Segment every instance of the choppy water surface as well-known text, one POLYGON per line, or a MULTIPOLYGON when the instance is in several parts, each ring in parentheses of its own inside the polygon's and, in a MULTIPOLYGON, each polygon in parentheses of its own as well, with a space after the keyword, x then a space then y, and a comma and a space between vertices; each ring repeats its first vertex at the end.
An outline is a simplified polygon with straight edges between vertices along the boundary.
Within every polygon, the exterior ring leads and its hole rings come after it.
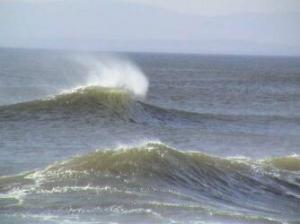
POLYGON ((153 54, 113 54, 34 50, 15 50, 1 49, 0 57, 0 223, 7 223, 300 223, 300 116, 300 58, 153 54))

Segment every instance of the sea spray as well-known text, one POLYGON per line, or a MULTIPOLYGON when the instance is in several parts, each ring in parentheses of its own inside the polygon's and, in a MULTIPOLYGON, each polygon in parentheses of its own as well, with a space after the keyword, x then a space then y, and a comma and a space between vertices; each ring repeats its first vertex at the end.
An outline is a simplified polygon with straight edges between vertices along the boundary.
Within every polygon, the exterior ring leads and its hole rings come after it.
POLYGON ((110 88, 118 88, 126 90, 130 92, 135 96, 140 98, 144 98, 147 94, 148 88, 149 83, 147 78, 141 70, 135 65, 127 60, 112 57, 94 58, 90 56, 81 57, 75 57, 78 62, 84 66, 87 70, 86 83, 83 85, 79 86, 79 88, 90 86, 98 86, 110 88))

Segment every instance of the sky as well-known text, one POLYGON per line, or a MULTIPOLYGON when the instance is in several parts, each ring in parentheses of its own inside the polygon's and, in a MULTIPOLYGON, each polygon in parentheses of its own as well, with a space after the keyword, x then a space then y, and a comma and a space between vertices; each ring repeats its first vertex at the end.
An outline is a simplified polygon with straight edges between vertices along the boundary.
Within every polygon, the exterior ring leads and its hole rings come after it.
POLYGON ((107 51, 133 51, 191 53, 210 54, 292 55, 300 56, 300 0, 176 0, 0 0, 0 47, 50 48, 107 51))

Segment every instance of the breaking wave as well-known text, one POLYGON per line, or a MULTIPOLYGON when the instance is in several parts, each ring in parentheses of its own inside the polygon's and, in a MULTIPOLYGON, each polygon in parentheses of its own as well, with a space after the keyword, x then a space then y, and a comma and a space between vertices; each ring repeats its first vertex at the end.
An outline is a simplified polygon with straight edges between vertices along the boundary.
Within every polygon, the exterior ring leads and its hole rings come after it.
POLYGON ((6 198, 6 202, 1 203, 2 209, 10 209, 14 207, 19 207, 26 210, 26 206, 39 208, 34 205, 35 201, 48 196, 61 203, 52 205, 47 204, 39 206, 49 209, 62 209, 71 208, 75 210, 94 212, 104 211, 112 206, 121 206, 125 211, 135 209, 148 209, 152 210, 174 208, 175 201, 178 208, 221 215, 234 214, 235 218, 256 219, 255 217, 261 217, 266 220, 280 218, 285 218, 292 221, 299 219, 300 187, 300 158, 296 156, 259 160, 224 158, 214 157, 203 153, 179 151, 161 143, 148 143, 141 146, 97 151, 61 162, 56 163, 43 170, 20 174, 21 175, 0 178, 0 201, 6 198), (73 199, 69 208, 65 203, 69 200, 58 199, 68 197, 82 198, 82 194, 86 194, 87 201, 73 199), (222 213, 218 212, 221 207, 222 213), (132 200, 136 203, 131 204, 132 200))
POLYGON ((27 119, 40 117, 43 118, 51 116, 60 117, 64 117, 67 113, 70 117, 78 115, 84 115, 91 114, 89 115, 112 117, 126 118, 129 114, 132 105, 135 101, 135 96, 130 92, 124 89, 119 89, 94 86, 88 86, 90 87, 81 88, 71 91, 62 93, 58 95, 39 100, 4 106, 0 106, 1 117, 12 119, 27 119))
MULTIPOLYGON (((217 114, 196 113, 187 111, 166 108, 144 102, 142 98, 123 88, 116 88, 97 86, 88 86, 63 92, 60 94, 44 99, 4 106, 0 106, 0 120, 26 120, 35 119, 33 120, 72 119, 97 118, 112 121, 121 121, 154 125, 165 125, 173 127, 191 127, 199 125, 203 129, 215 129, 222 132, 229 131, 233 129, 245 132, 248 128, 253 131, 256 126, 261 126, 275 120, 289 122, 292 124, 296 124, 300 123, 300 117, 293 118, 279 117, 249 116, 244 116, 217 114)), ((298 129, 290 129, 291 133, 297 133, 298 129)))
POLYGON ((110 57, 105 57, 100 60, 92 57, 76 57, 76 61, 83 65, 87 70, 87 74, 85 84, 76 88, 82 88, 90 86, 98 86, 108 88, 121 89, 126 90, 131 93, 136 97, 143 98, 147 95, 148 87, 149 83, 147 78, 139 68, 132 63, 126 60, 110 57))

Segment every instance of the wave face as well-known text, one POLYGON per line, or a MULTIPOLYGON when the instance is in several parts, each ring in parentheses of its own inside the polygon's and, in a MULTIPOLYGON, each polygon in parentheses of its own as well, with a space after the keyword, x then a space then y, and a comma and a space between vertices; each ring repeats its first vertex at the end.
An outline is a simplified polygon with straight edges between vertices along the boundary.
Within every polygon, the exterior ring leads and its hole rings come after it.
POLYGON ((50 166, 43 170, 7 177, 0 177, 1 205, 1 210, 7 212, 17 211, 23 213, 29 212, 49 211, 51 215, 56 213, 63 214, 101 215, 102 220, 129 222, 143 216, 145 223, 157 221, 169 223, 185 221, 188 216, 191 221, 216 222, 220 220, 230 223, 281 223, 286 219, 290 223, 296 223, 300 218, 299 212, 300 194, 299 164, 300 158, 296 156, 257 161, 253 160, 215 157, 197 152, 189 152, 179 151, 160 143, 146 143, 148 144, 130 148, 119 148, 115 150, 103 150, 76 157, 50 166))
POLYGON ((44 115, 56 113, 56 114, 69 112, 67 113, 79 114, 92 112, 98 114, 104 113, 109 114, 113 112, 118 113, 125 113, 132 101, 132 97, 130 93, 124 90, 120 89, 116 89, 93 86, 84 88, 80 88, 68 93, 64 93, 43 100, 39 100, 28 102, 5 106, 3 106, 0 108, 2 112, 8 115, 20 114, 25 115, 26 118, 39 114, 44 115))

